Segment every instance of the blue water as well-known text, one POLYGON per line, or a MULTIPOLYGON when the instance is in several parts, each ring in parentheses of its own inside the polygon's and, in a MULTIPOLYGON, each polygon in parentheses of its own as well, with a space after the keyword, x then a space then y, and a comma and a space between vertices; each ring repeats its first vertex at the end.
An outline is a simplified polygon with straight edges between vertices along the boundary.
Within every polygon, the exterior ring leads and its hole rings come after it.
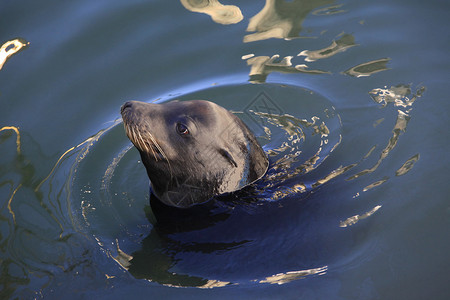
POLYGON ((257 1, 211 3, 209 11, 205 1, 3 1, 0 5, 0 73, 0 287, 0 298, 88 299, 93 298, 292 299, 449 299, 450 229, 448 134, 449 107, 446 90, 450 76, 448 26, 449 4, 443 1, 257 1), (174 99, 208 99, 231 110, 248 124, 269 156, 272 168, 246 199, 237 198, 224 204, 201 222, 192 222, 176 230, 159 227, 149 206, 148 179, 138 154, 125 135, 118 110, 126 100, 162 102, 174 99))

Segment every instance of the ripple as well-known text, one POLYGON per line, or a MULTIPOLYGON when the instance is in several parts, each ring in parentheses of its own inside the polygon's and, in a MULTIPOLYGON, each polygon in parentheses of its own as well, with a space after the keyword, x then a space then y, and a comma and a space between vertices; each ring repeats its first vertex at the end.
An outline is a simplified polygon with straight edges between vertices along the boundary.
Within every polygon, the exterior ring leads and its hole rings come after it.
MULTIPOLYGON (((239 192, 220 197, 195 211, 187 212, 183 218, 170 226, 157 223, 149 204, 149 181, 137 151, 127 139, 119 120, 67 152, 57 162, 62 165, 69 154, 75 159, 71 168, 71 176, 67 179, 73 226, 81 231, 109 259, 102 268, 108 269, 107 277, 112 278, 120 274, 111 270, 111 265, 119 266, 135 277, 171 287, 217 288, 230 285, 283 284, 309 276, 322 275, 328 272, 330 266, 339 267, 349 258, 339 259, 341 252, 336 250, 332 253, 320 250, 329 247, 329 237, 341 235, 335 228, 350 228, 375 214, 382 206, 381 202, 365 213, 356 214, 346 211, 350 216, 340 220, 319 218, 311 206, 329 193, 343 201, 348 191, 358 190, 353 198, 361 200, 391 178, 387 174, 381 179, 372 179, 369 175, 379 168, 397 144, 400 136, 406 129, 412 105, 425 89, 419 88, 413 95, 409 86, 404 86, 400 89, 374 89, 369 93, 382 108, 386 108, 390 102, 406 111, 399 110, 392 137, 381 151, 379 158, 371 168, 356 170, 376 153, 377 147, 373 146, 359 158, 349 151, 344 159, 354 162, 340 166, 338 151, 346 137, 342 132, 341 116, 328 99, 313 91, 300 87, 281 84, 236 84, 222 85, 218 84, 210 88, 193 90, 173 96, 158 97, 159 101, 203 99, 212 100, 230 110, 242 119, 255 134, 269 157, 270 167, 264 178, 239 192), (368 178, 369 184, 356 184, 356 179, 368 178), (319 243, 308 243, 313 234, 319 243), (354 174, 345 179, 343 175, 355 170, 354 174), (300 256, 292 257, 292 252, 298 252, 300 256), (332 192, 338 183, 339 192, 332 192)), ((399 176, 407 173, 418 159, 417 155, 407 160, 395 174, 399 176)), ((327 206, 337 208, 339 203, 328 202, 327 206)), ((57 174, 47 176, 51 181, 57 174)))
MULTIPOLYGON (((245 216, 251 214, 258 218, 272 208, 263 205, 290 199, 300 200, 302 195, 323 183, 298 182, 300 176, 317 169, 339 144, 341 137, 339 116, 329 101, 322 96, 304 88, 275 84, 255 85, 254 84, 216 86, 176 96, 178 100, 203 99, 212 100, 234 112, 251 128, 270 157, 271 167, 265 179, 235 197, 219 203, 208 218, 217 219, 196 229, 203 232, 202 238, 185 236, 195 235, 196 230, 183 233, 164 230, 155 223, 149 205, 149 182, 138 153, 126 138, 122 126, 118 123, 90 138, 78 153, 73 172, 74 178, 71 185, 75 215, 79 215, 83 218, 74 220, 113 261, 126 269, 137 278, 143 278, 170 286, 195 286, 201 288, 210 288, 232 284, 267 283, 279 283, 300 278, 317 272, 282 270, 274 264, 273 270, 283 271, 285 278, 277 282, 280 272, 260 274, 251 268, 245 276, 226 275, 221 271, 209 272, 207 266, 196 264, 198 255, 205 261, 212 259, 211 255, 221 253, 230 259, 243 249, 257 252, 251 237, 233 237, 234 243, 215 237, 210 235, 228 222, 230 218, 241 220, 230 227, 245 221, 245 216), (150 271, 148 264, 156 264, 159 271, 150 271), (182 253, 191 253, 188 257, 182 253), (289 113, 284 112, 289 106, 289 113)), ((320 175, 315 182, 320 182, 320 175)))

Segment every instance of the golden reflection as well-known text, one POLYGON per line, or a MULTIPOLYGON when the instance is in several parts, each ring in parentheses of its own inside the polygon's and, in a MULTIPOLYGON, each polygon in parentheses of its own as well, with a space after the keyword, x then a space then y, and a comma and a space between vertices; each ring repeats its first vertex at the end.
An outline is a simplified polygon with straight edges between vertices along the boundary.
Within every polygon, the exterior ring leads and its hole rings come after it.
POLYGON ((110 255, 108 255, 122 267, 126 270, 128 270, 130 265, 131 265, 130 262, 133 258, 134 257, 130 255, 121 250, 119 246, 119 242, 117 238, 116 240, 116 244, 117 256, 110 255))
POLYGON ((381 185, 382 184, 386 182, 389 178, 390 177, 384 177, 384 178, 371 184, 367 186, 363 189, 363 192, 365 192, 371 189, 381 185))
POLYGON ((276 201, 288 196, 293 195, 299 194, 307 191, 306 185, 302 183, 297 183, 299 184, 296 184, 292 187, 282 187, 273 192, 272 199, 272 200, 276 201))
MULTIPOLYGON (((202 285, 193 285, 189 287, 193 287, 203 289, 210 289, 219 287, 223 287, 229 285, 238 285, 229 282, 225 282, 214 280, 206 280, 206 283, 202 285)), ((163 285, 163 286, 179 288, 183 288, 187 287, 187 286, 179 284, 159 283, 163 285)), ((179 274, 173 273, 174 277, 175 276, 179 274)), ((152 281, 150 280, 149 280, 150 282, 152 281)))
POLYGON ((21 153, 21 145, 20 136, 20 132, 18 128, 19 127, 11 126, 5 126, 0 129, 0 132, 6 130, 11 130, 15 132, 16 134, 16 143, 17 147, 16 150, 18 155, 22 154, 21 153))
MULTIPOLYGON (((275 156, 286 153, 273 162, 272 169, 276 171, 266 176, 267 186, 270 187, 280 179, 285 180, 310 172, 319 166, 320 162, 326 159, 336 148, 342 142, 342 136, 339 134, 339 139, 326 156, 322 154, 323 146, 329 143, 328 138, 330 131, 326 125, 319 117, 313 116, 310 121, 296 118, 288 114, 279 115, 260 112, 253 112, 259 116, 266 118, 267 122, 286 131, 286 135, 290 137, 289 142, 285 142, 277 148, 271 149, 268 153, 269 156, 275 156), (306 138, 304 131, 305 128, 310 128, 312 136, 316 135, 320 135, 321 139, 321 143, 316 153, 299 165, 295 167, 291 166, 296 163, 301 151, 299 150, 300 142, 306 138)), ((307 186, 303 183, 299 183, 291 187, 280 186, 273 194, 272 199, 278 200, 290 195, 302 193, 308 190, 307 186)), ((312 184, 313 188, 317 187, 346 172, 357 164, 344 167, 340 167, 312 184)))
POLYGON ((353 67, 343 72, 345 74, 349 75, 353 77, 366 77, 379 72, 383 71, 388 70, 387 65, 386 67, 387 63, 391 60, 388 58, 384 58, 376 60, 367 62, 353 67))
POLYGON ((22 186, 22 184, 19 184, 16 188, 12 193, 10 199, 9 197, 7 208, 8 206, 8 210, 12 216, 14 224, 16 224, 15 214, 11 207, 12 201, 16 193, 22 186))
MULTIPOLYGON (((21 143, 20 132, 18 128, 14 126, 5 126, 0 129, 0 131, 11 130, 15 132, 16 134, 16 150, 18 155, 22 154, 21 153, 21 143)), ((14 197, 18 190, 22 187, 22 183, 21 182, 14 190, 8 200, 7 205, 8 210, 11 215, 13 219, 14 224, 16 224, 15 214, 13 210, 12 209, 12 202, 14 197)), ((1 66, 0 64, 0 68, 1 70, 1 66)))
POLYGON ((348 178, 347 180, 352 180, 364 175, 374 172, 381 164, 382 162, 396 146, 399 138, 400 134, 406 130, 406 126, 410 118, 407 114, 399 110, 398 111, 397 120, 393 130, 392 129, 393 135, 389 140, 388 144, 382 151, 377 162, 370 168, 364 170, 348 178))
POLYGON ((367 159, 373 152, 376 148, 376 146, 373 146, 363 158, 363 160, 367 159))
POLYGON ((328 58, 346 50, 357 45, 353 36, 349 34, 343 34, 341 38, 337 40, 332 42, 331 45, 325 48, 317 50, 305 50, 299 53, 297 56, 305 56, 305 62, 313 62, 320 59, 328 58))
POLYGON ((17 38, 19 39, 15 39, 5 42, 0 48, 0 70, 2 69, 5 63, 8 59, 9 57, 23 49, 25 47, 31 44, 23 39, 17 38))
POLYGON ((302 28, 302 24, 307 15, 313 10, 317 8, 334 2, 334 0, 318 0, 314 1, 308 0, 295 0, 291 1, 277 0, 266 0, 265 5, 261 11, 251 18, 246 31, 255 32, 245 36, 243 40, 245 43, 263 40, 272 38, 287 39, 297 38, 302 28))
POLYGON ((322 275, 326 274, 328 268, 329 267, 325 266, 323 267, 306 270, 286 272, 287 273, 281 273, 270 276, 260 281, 256 280, 257 282, 262 283, 276 284, 280 285, 291 282, 295 280, 301 279, 307 276, 312 275, 322 275))
POLYGON ((397 119, 393 129, 393 134, 385 148, 381 151, 378 161, 370 168, 364 170, 348 178, 347 180, 352 180, 366 174, 372 173, 379 167, 382 162, 396 146, 400 135, 405 131, 410 118, 409 114, 412 108, 411 107, 417 98, 421 97, 426 87, 419 87, 415 93, 408 97, 411 93, 411 88, 406 85, 398 85, 389 89, 374 89, 369 92, 374 101, 380 104, 384 107, 389 103, 394 103, 395 106, 408 107, 409 109, 405 112, 401 110, 397 110, 397 119))
MULTIPOLYGON (((208 280, 205 284, 201 286, 197 286, 197 288, 205 289, 209 289, 213 288, 222 287, 229 285, 231 285, 232 283, 231 282, 227 282, 215 280, 208 280)), ((235 285, 237 284, 233 284, 235 285)))
POLYGON ((352 165, 344 166, 346 167, 341 166, 335 170, 332 171, 327 175, 323 178, 318 180, 314 183, 312 185, 313 188, 315 188, 326 183, 331 180, 341 175, 346 172, 352 168, 356 166, 356 164, 350 164, 352 165))
POLYGON ((242 13, 238 6, 230 5, 222 5, 219 1, 215 0, 180 0, 181 4, 188 10, 193 12, 204 13, 210 15, 213 21, 217 23, 226 25, 239 23, 243 18, 242 13))
POLYGON ((399 85, 390 87, 389 89, 385 87, 386 88, 379 88, 371 90, 369 93, 372 98, 376 103, 381 104, 383 108, 389 103, 394 103, 395 106, 404 108, 411 107, 418 97, 422 97, 421 96, 425 90, 425 87, 420 87, 415 94, 413 94, 411 98, 407 96, 411 94, 411 87, 408 85, 401 84, 399 85))
POLYGON ((294 56, 287 56, 281 59, 279 55, 273 55, 272 57, 266 56, 254 56, 253 54, 249 54, 242 57, 243 60, 247 60, 247 64, 251 67, 249 75, 250 77, 249 81, 253 83, 264 83, 268 75, 273 72, 286 73, 299 73, 322 74, 329 74, 330 72, 319 70, 310 70, 305 64, 297 65, 293 66, 291 61, 294 56))
POLYGON ((361 215, 357 215, 350 217, 344 221, 341 221, 339 226, 344 228, 345 227, 351 226, 355 224, 360 220, 364 219, 372 215, 382 207, 383 206, 377 205, 379 206, 375 206, 372 210, 361 215))
POLYGON ((420 156, 419 154, 416 154, 405 162, 396 172, 396 176, 400 176, 404 175, 410 171, 413 167, 415 163, 419 160, 420 156))

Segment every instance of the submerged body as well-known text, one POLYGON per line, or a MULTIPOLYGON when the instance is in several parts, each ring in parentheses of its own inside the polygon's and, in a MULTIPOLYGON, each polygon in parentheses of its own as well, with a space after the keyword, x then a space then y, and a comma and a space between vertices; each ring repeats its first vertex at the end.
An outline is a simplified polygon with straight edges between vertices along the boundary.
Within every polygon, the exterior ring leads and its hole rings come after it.
POLYGON ((162 104, 152 104, 134 101, 127 102, 122 106, 121 111, 127 136, 139 151, 151 182, 153 194, 163 203, 170 206, 184 208, 207 201, 214 196, 225 193, 233 192, 261 178, 268 169, 268 160, 266 155, 247 126, 236 116, 224 108, 212 102, 201 100, 193 100, 180 102, 176 101, 162 104))

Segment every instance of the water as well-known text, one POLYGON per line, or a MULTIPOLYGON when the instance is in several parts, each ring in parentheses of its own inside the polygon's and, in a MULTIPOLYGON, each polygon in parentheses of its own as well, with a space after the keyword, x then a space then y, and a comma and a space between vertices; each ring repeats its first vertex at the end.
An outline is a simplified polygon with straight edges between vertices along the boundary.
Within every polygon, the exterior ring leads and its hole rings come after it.
POLYGON ((447 37, 449 4, 443 1, 275 1, 276 15, 270 1, 241 1, 225 8, 216 3, 205 12, 202 2, 174 1, 83 1, 71 2, 50 1, 3 1, 0 7, 0 80, 0 192, 1 298, 132 298, 305 299, 447 299, 450 261, 448 185, 448 116, 449 41, 447 37), (253 196, 224 203, 200 223, 192 222, 181 229, 159 228, 149 207, 148 180, 136 150, 131 146, 120 123, 119 108, 127 100, 154 101, 185 100, 195 98, 209 99, 233 111, 252 128, 272 161, 268 175, 256 185, 253 196))

